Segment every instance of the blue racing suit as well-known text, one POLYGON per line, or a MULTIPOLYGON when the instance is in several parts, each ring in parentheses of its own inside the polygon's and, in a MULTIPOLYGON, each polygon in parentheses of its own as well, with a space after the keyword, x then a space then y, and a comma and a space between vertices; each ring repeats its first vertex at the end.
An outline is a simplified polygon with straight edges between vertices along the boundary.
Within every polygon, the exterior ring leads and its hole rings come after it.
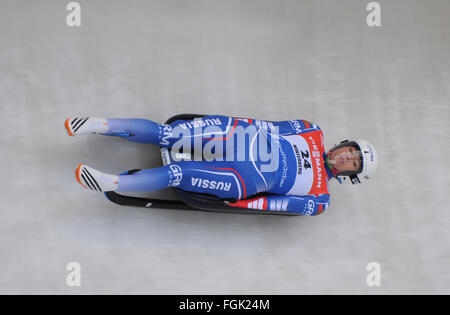
POLYGON ((188 191, 211 194, 230 201, 231 206, 259 209, 263 211, 279 211, 307 215, 317 215, 327 208, 329 203, 328 181, 333 176, 325 161, 325 154, 322 130, 316 125, 303 120, 294 120, 277 122, 229 117, 220 115, 212 115, 189 121, 178 120, 170 124, 160 124, 146 119, 107 119, 109 130, 105 135, 120 136, 130 141, 154 144, 171 149, 172 156, 185 157, 187 152, 193 152, 189 160, 178 160, 162 167, 144 170, 128 175, 119 175, 118 192, 149 191, 170 187, 175 187, 188 191))

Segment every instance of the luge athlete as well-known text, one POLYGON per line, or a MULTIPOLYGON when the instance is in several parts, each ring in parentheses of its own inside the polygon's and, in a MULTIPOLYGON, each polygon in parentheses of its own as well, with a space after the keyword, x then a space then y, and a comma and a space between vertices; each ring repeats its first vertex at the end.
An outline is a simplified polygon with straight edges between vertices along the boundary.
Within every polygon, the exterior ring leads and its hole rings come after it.
POLYGON ((101 192, 106 191, 126 192, 151 191, 169 187, 175 187, 188 191, 210 194, 229 201, 231 206, 309 215, 318 215, 328 207, 329 201, 328 181, 333 177, 341 182, 347 175, 354 185, 370 178, 377 167, 377 154, 374 146, 364 140, 344 141, 325 153, 323 135, 320 127, 305 120, 294 120, 277 122, 229 117, 220 115, 211 115, 190 121, 178 120, 170 124, 162 124, 144 119, 110 119, 93 117, 69 118, 65 121, 65 128, 70 136, 90 134, 99 134, 111 136, 118 136, 133 142, 148 143, 168 148, 180 147, 201 148, 203 154, 207 151, 213 158, 200 160, 178 161, 162 167, 142 170, 129 175, 112 175, 104 173, 82 164, 78 166, 75 173, 77 181, 85 188, 101 192))

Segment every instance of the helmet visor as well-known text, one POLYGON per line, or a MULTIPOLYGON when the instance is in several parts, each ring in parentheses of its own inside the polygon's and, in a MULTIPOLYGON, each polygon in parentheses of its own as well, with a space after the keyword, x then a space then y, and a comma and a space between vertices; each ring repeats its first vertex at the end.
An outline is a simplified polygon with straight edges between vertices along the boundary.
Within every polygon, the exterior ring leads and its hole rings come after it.
POLYGON ((331 149, 328 153, 327 158, 328 165, 332 168, 337 176, 346 176, 358 174, 362 171, 363 163, 362 155, 359 147, 356 142, 352 141, 347 141, 337 145, 331 149))

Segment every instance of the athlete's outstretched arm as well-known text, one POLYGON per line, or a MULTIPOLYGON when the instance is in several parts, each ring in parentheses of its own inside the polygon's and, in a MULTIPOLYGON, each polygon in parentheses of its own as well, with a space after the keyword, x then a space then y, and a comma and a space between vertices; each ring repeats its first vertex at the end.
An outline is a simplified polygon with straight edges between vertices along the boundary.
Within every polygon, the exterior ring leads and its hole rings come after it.
POLYGON ((329 205, 329 194, 301 196, 279 195, 270 195, 272 194, 259 197, 239 201, 230 204, 231 206, 255 209, 266 211, 286 212, 291 213, 314 216, 322 213, 329 205))

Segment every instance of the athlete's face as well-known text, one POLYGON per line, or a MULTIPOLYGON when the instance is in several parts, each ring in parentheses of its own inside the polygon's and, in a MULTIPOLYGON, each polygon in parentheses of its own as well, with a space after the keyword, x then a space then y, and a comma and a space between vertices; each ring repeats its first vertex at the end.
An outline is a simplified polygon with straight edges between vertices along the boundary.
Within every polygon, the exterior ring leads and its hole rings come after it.
POLYGON ((358 150, 351 146, 345 146, 332 151, 329 157, 329 163, 340 172, 345 171, 354 171, 358 170, 361 164, 360 155, 358 150))

